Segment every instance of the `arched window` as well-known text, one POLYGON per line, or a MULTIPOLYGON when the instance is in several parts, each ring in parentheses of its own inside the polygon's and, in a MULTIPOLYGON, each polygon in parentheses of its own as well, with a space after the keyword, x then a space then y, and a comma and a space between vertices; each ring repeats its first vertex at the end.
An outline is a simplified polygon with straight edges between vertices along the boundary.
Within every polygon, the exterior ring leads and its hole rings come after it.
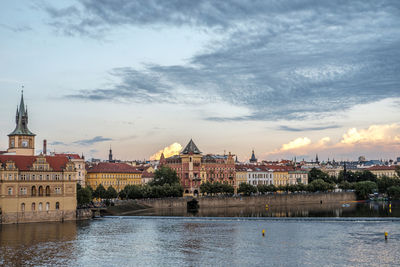
POLYGON ((38 208, 39 211, 42 211, 43 206, 42 202, 40 202, 38 208))
POLYGON ((39 196, 43 196, 43 187, 41 186, 40 185, 38 190, 39 192, 39 196))
POLYGON ((55 206, 56 210, 59 210, 60 209, 60 205, 59 202, 56 202, 55 206))
POLYGON ((50 196, 50 187, 48 186, 46 186, 46 190, 45 193, 46 191, 46 196, 50 196))
POLYGON ((13 193, 13 189, 14 188, 10 187, 8 189, 8 195, 12 195, 13 193))
POLYGON ((35 207, 36 208, 34 201, 31 206, 31 210, 34 211, 35 211, 35 207))
POLYGON ((25 210, 25 203, 22 203, 21 206, 21 211, 24 212, 25 210))
POLYGON ((36 196, 36 187, 34 186, 32 186, 31 191, 31 196, 36 196))
POLYGON ((50 207, 50 203, 48 201, 46 204, 46 211, 49 211, 50 207))

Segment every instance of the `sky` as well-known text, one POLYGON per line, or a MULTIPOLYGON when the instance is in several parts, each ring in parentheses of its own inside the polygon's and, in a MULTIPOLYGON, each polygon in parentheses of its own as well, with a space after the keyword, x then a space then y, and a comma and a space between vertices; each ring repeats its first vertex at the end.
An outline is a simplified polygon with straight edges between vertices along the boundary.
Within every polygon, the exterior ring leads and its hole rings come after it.
POLYGON ((62 1, 26 0, 17 1, 5 0, 0 3, 0 150, 7 150, 7 135, 15 128, 15 113, 23 85, 25 102, 29 108, 29 129, 37 134, 36 149, 40 153, 42 140, 47 138, 50 151, 83 153, 86 157, 106 159, 111 145, 115 159, 138 160, 156 158, 164 148, 167 154, 176 153, 192 139, 203 153, 233 153, 242 161, 249 160, 253 148, 257 158, 271 160, 296 158, 310 160, 318 154, 320 160, 353 160, 362 155, 369 159, 394 159, 400 155, 400 1, 336 1, 302 0, 256 1, 236 0, 226 1, 142 0, 82 0, 62 1))

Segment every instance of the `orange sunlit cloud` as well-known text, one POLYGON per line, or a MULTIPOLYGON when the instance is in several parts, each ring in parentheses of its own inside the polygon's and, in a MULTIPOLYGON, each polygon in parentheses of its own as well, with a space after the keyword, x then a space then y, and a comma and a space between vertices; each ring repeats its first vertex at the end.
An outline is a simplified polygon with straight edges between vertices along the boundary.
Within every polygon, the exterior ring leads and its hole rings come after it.
POLYGON ((277 156, 284 156, 289 154, 294 155, 301 155, 319 152, 321 151, 328 150, 338 152, 354 152, 361 148, 369 150, 390 151, 394 149, 400 145, 400 124, 393 123, 395 124, 372 125, 365 129, 356 130, 356 128, 352 128, 342 135, 342 138, 335 143, 331 143, 331 137, 325 137, 313 143, 308 137, 300 137, 293 140, 286 144, 283 144, 280 149, 276 149, 271 152, 264 154, 268 156, 274 155, 277 156))
POLYGON ((162 153, 164 153, 164 156, 167 157, 171 157, 171 156, 179 154, 182 149, 182 146, 178 143, 176 142, 160 150, 154 154, 150 157, 150 160, 159 160, 161 156, 162 153))

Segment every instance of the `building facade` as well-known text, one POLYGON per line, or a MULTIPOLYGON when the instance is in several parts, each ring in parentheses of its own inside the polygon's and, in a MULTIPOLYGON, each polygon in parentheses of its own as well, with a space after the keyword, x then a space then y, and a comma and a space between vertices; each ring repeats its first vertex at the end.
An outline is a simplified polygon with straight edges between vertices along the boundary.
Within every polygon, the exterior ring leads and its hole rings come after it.
POLYGON ((87 186, 86 185, 86 174, 85 159, 82 154, 82 156, 81 156, 78 154, 70 154, 62 153, 60 154, 54 154, 54 156, 62 156, 67 157, 70 161, 74 163, 76 171, 76 177, 77 183, 78 183, 83 187, 87 186))
POLYGON ((255 186, 260 185, 272 185, 273 183, 273 171, 266 166, 256 165, 252 166, 247 166, 247 183, 255 186))
POLYGON ((94 189, 96 189, 101 183, 106 189, 111 186, 119 192, 127 185, 142 185, 142 172, 136 168, 130 165, 123 163, 118 163, 102 162, 88 167, 86 177, 86 184, 94 189))
POLYGON ((219 182, 232 185, 236 189, 235 164, 234 156, 230 153, 227 155, 202 155, 202 152, 198 149, 193 140, 190 140, 186 147, 184 148, 180 154, 164 159, 160 160, 160 165, 165 165, 176 171, 183 187, 184 187, 184 195, 198 195, 200 192, 200 185, 207 181, 212 183, 219 182))
POLYGON ((26 156, 8 155, 0 155, 0 197, 1 223, 5 224, 16 223, 74 220, 76 219, 76 183, 75 176, 76 174, 74 164, 65 157, 26 156))
POLYGON ((35 142, 35 135, 27 128, 28 120, 28 113, 24 101, 23 96, 21 96, 21 101, 16 116, 16 129, 9 135, 9 147, 6 153, 0 155, 0 223, 6 224, 15 223, 75 220, 77 203, 76 196, 76 171, 74 163, 64 156, 46 156, 44 155, 34 156, 35 142))

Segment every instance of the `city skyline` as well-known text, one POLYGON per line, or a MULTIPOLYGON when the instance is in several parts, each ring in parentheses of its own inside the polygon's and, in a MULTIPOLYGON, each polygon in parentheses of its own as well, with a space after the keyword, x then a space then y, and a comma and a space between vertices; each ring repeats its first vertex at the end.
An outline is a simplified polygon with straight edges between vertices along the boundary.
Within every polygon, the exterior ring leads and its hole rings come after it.
POLYGON ((400 146, 400 125, 398 121, 400 97, 399 61, 400 21, 396 13, 400 5, 389 1, 353 2, 346 5, 308 1, 298 4, 290 2, 257 2, 250 5, 244 1, 235 1, 230 5, 206 1, 195 3, 175 2, 168 5, 162 1, 145 2, 138 6, 127 0, 109 2, 83 1, 33 1, 8 1, 2 4, 0 24, 2 62, 0 66, 1 119, 0 150, 7 149, 7 135, 13 130, 15 109, 19 102, 21 86, 25 86, 24 96, 30 115, 30 129, 37 134, 36 151, 41 151, 41 140, 48 139, 49 151, 82 153, 89 157, 106 159, 110 144, 113 148, 115 157, 123 160, 148 159, 162 148, 175 144, 174 148, 183 147, 192 138, 204 153, 235 153, 241 161, 249 160, 253 148, 259 159, 275 160, 284 158, 313 159, 317 153, 322 160, 333 157, 337 160, 356 159, 362 155, 370 159, 396 159, 400 146))

